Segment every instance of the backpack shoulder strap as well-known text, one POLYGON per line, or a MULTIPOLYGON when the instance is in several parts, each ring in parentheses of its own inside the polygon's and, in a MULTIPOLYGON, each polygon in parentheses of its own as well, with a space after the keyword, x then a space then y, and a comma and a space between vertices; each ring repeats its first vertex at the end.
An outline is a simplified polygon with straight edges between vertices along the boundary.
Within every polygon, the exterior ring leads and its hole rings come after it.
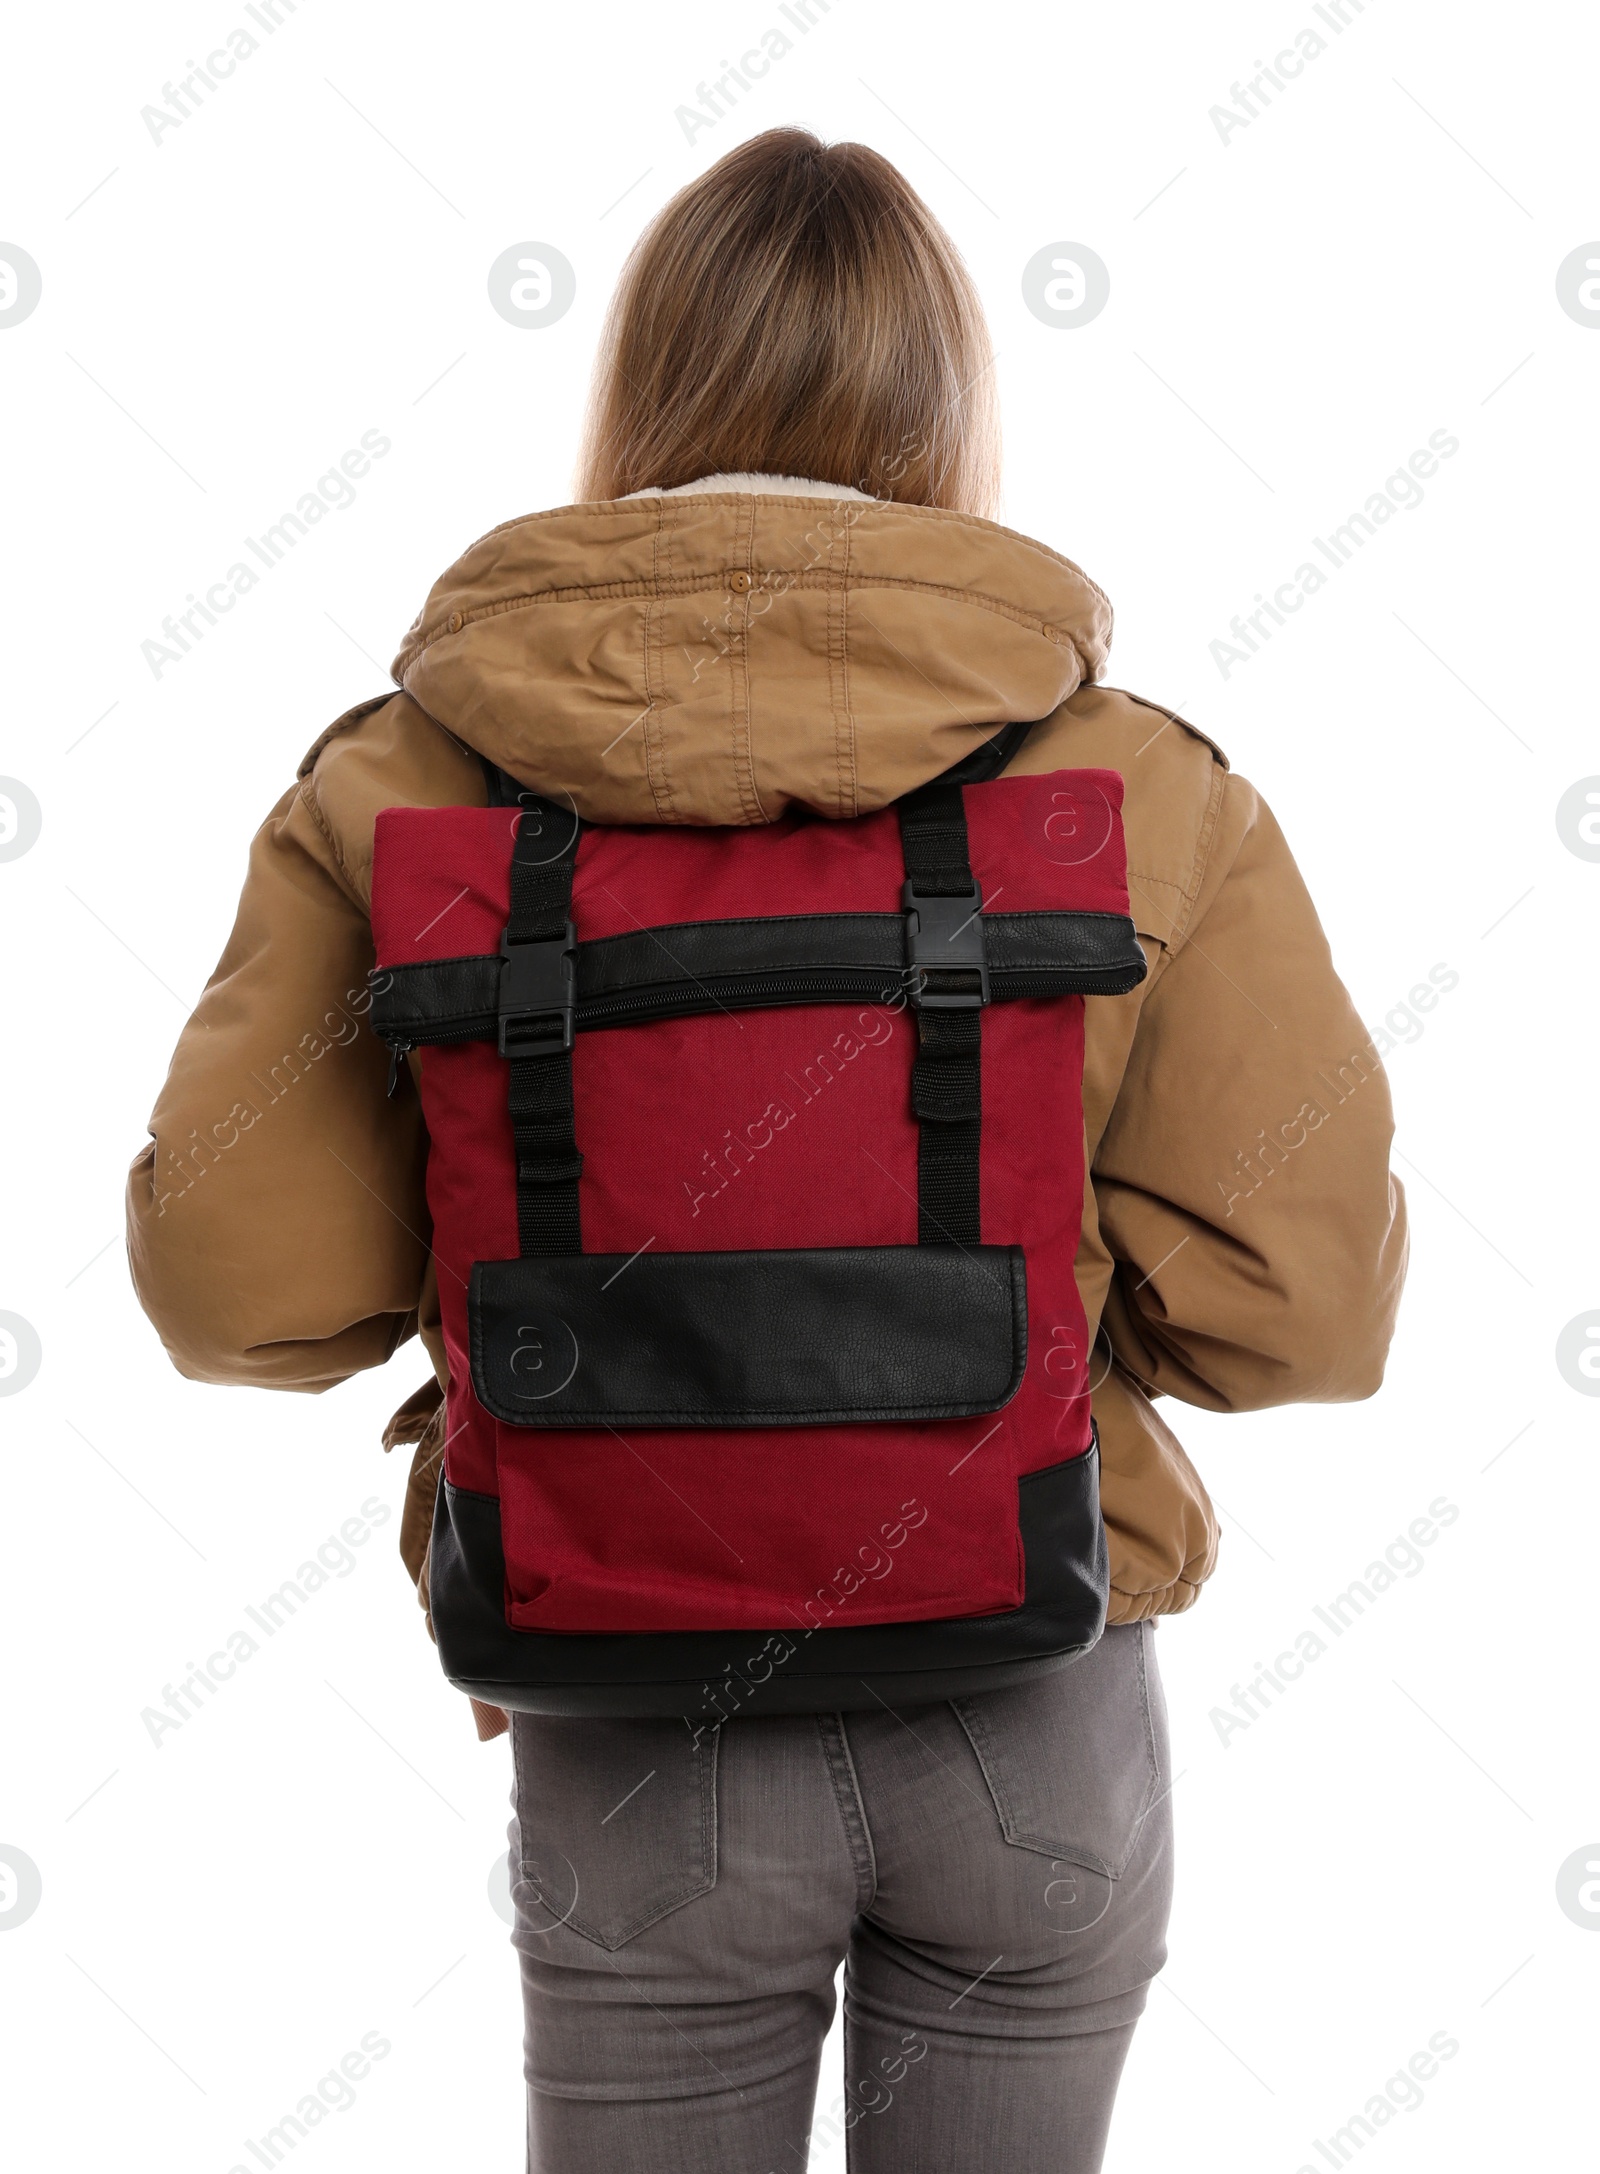
POLYGON ((514 778, 479 751, 479 760, 483 770, 487 792, 487 804, 491 807, 509 807, 518 805, 523 789, 514 778))
POLYGON ((986 782, 1000 775, 1018 753, 1039 720, 1025 720, 1009 723, 950 768, 928 783, 958 785, 986 782))

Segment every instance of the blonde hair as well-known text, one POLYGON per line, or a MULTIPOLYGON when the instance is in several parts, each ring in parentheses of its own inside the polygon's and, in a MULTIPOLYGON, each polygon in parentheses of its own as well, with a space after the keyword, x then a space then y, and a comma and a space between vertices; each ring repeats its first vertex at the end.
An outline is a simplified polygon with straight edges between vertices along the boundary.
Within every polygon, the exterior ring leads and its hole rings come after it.
POLYGON ((618 280, 597 356, 577 488, 580 499, 614 499, 647 487, 668 488, 714 474, 749 472, 807 478, 860 489, 876 497, 992 516, 999 496, 999 440, 990 339, 976 288, 953 242, 894 165, 861 143, 826 145, 804 129, 766 131, 732 151, 668 203, 637 241, 618 280))

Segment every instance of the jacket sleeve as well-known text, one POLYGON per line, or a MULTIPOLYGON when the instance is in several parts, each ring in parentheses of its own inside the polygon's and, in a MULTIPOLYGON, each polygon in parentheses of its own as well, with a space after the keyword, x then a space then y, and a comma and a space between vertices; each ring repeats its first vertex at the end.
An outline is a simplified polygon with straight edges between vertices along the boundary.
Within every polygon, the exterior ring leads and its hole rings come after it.
POLYGON ((1144 1003, 1123 1082, 1093 1165, 1101 1233, 1116 1263, 1102 1316, 1117 1360, 1146 1387, 1213 1410, 1245 1410, 1290 1402, 1359 1400, 1379 1387, 1406 1265, 1404 1198, 1387 1165, 1393 1123, 1387 1081, 1370 1038, 1333 968, 1329 948, 1300 874, 1272 815, 1248 783, 1228 776, 1204 878, 1144 1003))
POLYGON ((417 1101, 409 1086, 392 1101, 386 1098, 387 1055, 366 1025, 372 948, 366 907, 336 848, 308 778, 280 801, 252 842, 247 879, 227 948, 180 1040, 150 1124, 152 1141, 132 1166, 127 1193, 129 1255, 138 1296, 180 1372, 203 1381, 318 1391, 385 1359, 416 1327, 430 1237, 423 1191, 424 1143, 417 1101))

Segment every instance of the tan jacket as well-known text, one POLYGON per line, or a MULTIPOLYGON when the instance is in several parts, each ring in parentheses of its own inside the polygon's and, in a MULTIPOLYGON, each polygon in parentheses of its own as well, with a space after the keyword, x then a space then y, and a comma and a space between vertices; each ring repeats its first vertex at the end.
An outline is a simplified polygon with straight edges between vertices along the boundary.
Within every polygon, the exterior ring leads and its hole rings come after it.
MULTIPOLYGON (((1012 772, 1092 764, 1123 774, 1133 913, 1152 971, 1131 995, 1089 1001, 1084 1141, 1062 1140, 1092 1174, 1077 1269, 1091 1331, 1115 1622, 1187 1608, 1215 1563, 1218 1527, 1202 1484, 1153 1399, 1166 1396, 1217 1411, 1364 1398, 1378 1388, 1406 1261, 1402 1197, 1387 1168, 1391 1104, 1371 1042, 1336 975, 1311 901, 1270 811, 1205 736, 1157 705, 1098 684, 1112 630, 1109 602, 1081 570, 1042 545, 983 520, 774 479, 730 479, 510 521, 478 542, 437 582, 394 662, 395 691, 356 707, 321 736, 256 837, 233 935, 177 1051, 128 1188, 130 1258, 139 1295, 179 1369, 196 1379, 319 1391, 387 1358, 416 1331, 443 1374, 424 1191, 425 1134, 414 1094, 385 1100, 386 1054, 364 1026, 373 819, 384 806, 483 803, 479 749, 523 780, 601 822, 753 825, 799 802, 834 818, 873 810, 946 768, 1007 720, 1040 718, 1012 772)), ((397 1413, 388 1440, 421 1440, 402 1542, 416 1574, 439 1460, 436 1381, 397 1413)))

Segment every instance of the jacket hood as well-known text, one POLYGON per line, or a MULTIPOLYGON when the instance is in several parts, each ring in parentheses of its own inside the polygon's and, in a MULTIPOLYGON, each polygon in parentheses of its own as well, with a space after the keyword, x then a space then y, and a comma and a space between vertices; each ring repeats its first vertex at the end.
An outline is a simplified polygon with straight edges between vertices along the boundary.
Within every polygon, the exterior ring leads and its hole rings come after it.
POLYGON ((888 502, 792 479, 725 477, 672 491, 556 509, 503 524, 471 546, 434 584, 393 665, 394 679, 444 727, 518 778, 597 822, 746 825, 774 821, 795 803, 834 818, 873 811, 947 768, 1006 722, 1044 717, 1104 667, 1112 623, 1108 599, 1072 562, 1024 536, 977 517, 888 502))

